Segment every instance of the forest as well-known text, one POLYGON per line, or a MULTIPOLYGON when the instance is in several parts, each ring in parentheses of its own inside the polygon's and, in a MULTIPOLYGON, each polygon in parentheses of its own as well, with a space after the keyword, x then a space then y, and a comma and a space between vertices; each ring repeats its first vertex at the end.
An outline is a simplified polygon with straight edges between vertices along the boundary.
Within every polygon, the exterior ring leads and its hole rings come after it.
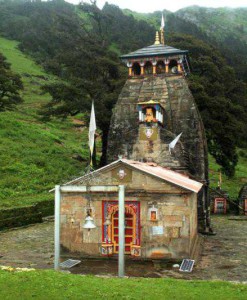
MULTIPOLYGON (((39 114, 44 123, 54 118, 65 118, 82 114, 87 123, 92 100, 95 102, 97 120, 102 137, 102 150, 101 165, 106 163, 106 146, 112 108, 116 102, 119 93, 127 77, 127 71, 120 62, 119 55, 154 43, 155 32, 159 27, 161 12, 143 15, 122 10, 116 6, 106 3, 102 10, 98 9, 96 1, 89 4, 83 3, 77 6, 72 5, 62 0, 55 0, 47 2, 18 0, 7 1, 0 0, 0 35, 4 37, 18 41, 20 50, 29 55, 49 73, 60 79, 42 86, 43 93, 51 94, 51 100, 40 107, 39 114)), ((189 50, 190 61, 192 73, 188 79, 189 85, 202 116, 205 126, 209 150, 211 154, 227 176, 233 176, 238 159, 237 148, 247 148, 246 132, 247 128, 246 75, 237 62, 243 60, 244 53, 243 48, 245 41, 236 38, 236 44, 239 50, 234 52, 234 46, 227 47, 219 40, 219 36, 208 35, 204 23, 204 28, 190 21, 189 15, 182 12, 173 14, 165 11, 166 15, 166 23, 165 32, 167 44, 182 49, 189 50)), ((1 77, 10 66, 6 66, 0 69, 1 77)), ((6 99, 1 96, 0 106, 6 99)), ((15 94, 16 104, 20 99, 15 94)))

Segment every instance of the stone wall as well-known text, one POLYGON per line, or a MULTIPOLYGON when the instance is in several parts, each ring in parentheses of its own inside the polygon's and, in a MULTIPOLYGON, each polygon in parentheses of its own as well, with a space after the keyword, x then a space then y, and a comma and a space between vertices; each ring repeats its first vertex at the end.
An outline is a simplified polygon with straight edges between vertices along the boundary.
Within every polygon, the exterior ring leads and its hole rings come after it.
POLYGON ((54 215, 54 200, 45 200, 47 201, 42 201, 37 203, 37 204, 30 206, 13 208, 11 209, 4 209, 0 210, 0 230, 17 227, 19 227, 31 224, 37 223, 41 223, 43 217, 50 216, 54 215))
MULTIPOLYGON (((143 193, 137 193, 135 194, 126 191, 126 201, 140 201, 141 211, 141 240, 142 258, 147 259, 180 259, 184 257, 189 257, 194 237, 197 231, 195 219, 196 219, 196 198, 194 194, 169 194, 159 193, 155 194, 143 193), (157 206, 159 213, 159 217, 158 221, 148 221, 148 209, 153 205, 157 206), (152 226, 161 226, 165 229, 162 235, 152 235, 152 226)), ((70 252, 77 252, 84 256, 101 257, 100 250, 102 239, 102 200, 117 200, 118 194, 103 194, 101 193, 93 194, 91 203, 93 210, 93 217, 95 222, 96 228, 89 231, 83 228, 84 221, 86 216, 86 206, 88 201, 83 194, 72 194, 68 193, 62 195, 61 208, 61 244, 63 249, 70 252)))
POLYGON ((108 147, 107 151, 108 163, 117 159, 119 155, 131 159, 139 161, 143 161, 151 159, 160 165, 181 172, 186 172, 196 180, 205 183, 204 190, 198 195, 198 214, 201 230, 205 230, 206 226, 210 226, 208 217, 209 211, 208 184, 208 164, 206 139, 203 124, 198 110, 185 78, 182 76, 173 76, 167 77, 163 75, 140 78, 131 78, 126 81, 113 112, 108 140, 108 147), (161 105, 165 108, 165 116, 164 127, 158 128, 158 136, 157 140, 151 143, 140 140, 140 131, 143 125, 140 125, 138 116, 137 103, 150 100, 159 101, 161 105), (183 133, 179 142, 171 155, 168 150, 168 145, 181 131, 183 133))

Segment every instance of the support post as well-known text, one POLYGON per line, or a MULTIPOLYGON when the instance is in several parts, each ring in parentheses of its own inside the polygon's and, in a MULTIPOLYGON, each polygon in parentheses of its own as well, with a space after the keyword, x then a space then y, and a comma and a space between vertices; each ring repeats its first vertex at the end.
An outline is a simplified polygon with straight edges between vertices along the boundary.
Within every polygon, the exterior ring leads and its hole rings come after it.
POLYGON ((125 189, 124 185, 119 185, 119 231, 119 246, 118 265, 118 276, 120 277, 124 277, 125 271, 124 273, 125 265, 124 259, 125 249, 125 189))
POLYGON ((141 75, 144 75, 144 66, 141 66, 141 75))
POLYGON ((60 187, 61 186, 57 185, 55 187, 55 228, 54 237, 55 241, 54 244, 55 248, 54 263, 54 268, 55 270, 59 270, 60 258, 60 206, 61 198, 60 187))

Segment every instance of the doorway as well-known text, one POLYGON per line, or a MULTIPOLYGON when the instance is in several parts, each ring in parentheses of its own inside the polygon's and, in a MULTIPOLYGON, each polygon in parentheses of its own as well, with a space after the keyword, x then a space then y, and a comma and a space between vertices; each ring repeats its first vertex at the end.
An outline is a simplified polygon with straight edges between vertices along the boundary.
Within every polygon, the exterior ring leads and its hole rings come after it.
MULTIPOLYGON (((117 254, 119 249, 119 209, 117 201, 103 201, 103 234, 102 239, 103 237, 103 242, 107 242, 113 244, 113 254, 117 254), (110 225, 104 225, 105 220, 110 218, 110 225)), ((131 248, 134 244, 136 246, 140 245, 140 203, 137 201, 126 201, 125 204, 125 254, 130 255, 131 253, 131 248)))

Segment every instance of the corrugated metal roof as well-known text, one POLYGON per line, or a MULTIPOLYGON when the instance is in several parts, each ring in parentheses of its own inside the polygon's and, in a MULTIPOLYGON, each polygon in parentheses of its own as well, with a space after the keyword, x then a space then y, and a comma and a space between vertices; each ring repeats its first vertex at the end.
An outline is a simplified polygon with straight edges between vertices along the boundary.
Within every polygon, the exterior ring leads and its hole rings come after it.
POLYGON ((143 57, 162 56, 166 56, 180 54, 184 54, 188 53, 188 50, 182 50, 161 44, 157 45, 151 45, 147 47, 142 48, 130 53, 120 56, 121 59, 134 58, 143 57))
MULTIPOLYGON (((125 159, 120 159, 113 162, 91 173, 98 173, 110 169, 116 165, 122 163, 128 166, 146 173, 155 177, 171 183, 191 191, 198 193, 204 184, 191 179, 187 176, 182 174, 160 166, 156 164, 152 163, 146 163, 125 159)), ((88 175, 83 176, 66 183, 65 185, 72 184, 76 184, 82 182, 85 177, 85 180, 88 175)))
POLYGON ((179 186, 197 193, 202 188, 203 184, 194 180, 190 179, 189 177, 174 171, 162 167, 155 164, 151 164, 134 161, 123 159, 122 158, 122 162, 133 167, 142 171, 149 174, 179 186))

